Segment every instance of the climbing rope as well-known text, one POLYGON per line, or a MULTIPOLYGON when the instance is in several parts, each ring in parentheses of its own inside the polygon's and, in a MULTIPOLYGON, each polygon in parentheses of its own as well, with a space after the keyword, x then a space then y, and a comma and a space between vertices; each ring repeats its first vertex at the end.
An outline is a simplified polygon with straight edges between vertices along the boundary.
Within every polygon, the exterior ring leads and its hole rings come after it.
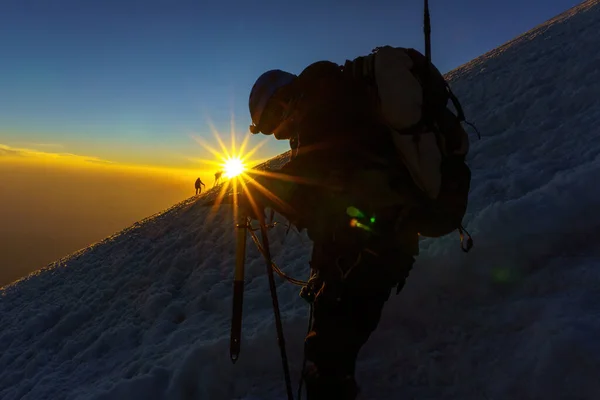
MULTIPOLYGON (((276 263, 271 260, 271 264, 274 271, 282 278, 295 285, 300 286, 307 286, 308 282, 288 276, 288 275, 281 270, 276 263)), ((257 248, 264 258, 267 258, 267 254, 258 237, 254 232, 259 231, 261 228, 254 228, 251 224, 247 224, 246 228, 250 234, 251 238, 255 244, 257 248)), ((280 224, 276 222, 264 225, 269 230, 280 224)), ((287 227, 287 224, 283 225, 287 227)))

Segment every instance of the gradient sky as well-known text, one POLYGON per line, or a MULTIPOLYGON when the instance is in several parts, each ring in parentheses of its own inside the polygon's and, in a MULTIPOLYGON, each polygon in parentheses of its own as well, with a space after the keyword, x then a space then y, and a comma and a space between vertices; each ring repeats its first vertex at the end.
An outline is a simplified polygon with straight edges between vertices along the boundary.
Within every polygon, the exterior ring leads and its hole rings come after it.
MULTIPOLYGON (((3 0, 0 4, 0 143, 0 156, 16 149, 29 149, 52 153, 67 153, 120 163, 196 169, 204 167, 196 160, 213 158, 190 135, 202 136, 217 147, 208 124, 210 119, 219 132, 228 135, 233 114, 238 138, 246 134, 249 121, 247 98, 254 80, 265 70, 279 68, 297 73, 314 61, 328 59, 339 63, 369 52, 374 46, 386 44, 422 48, 422 2, 418 0, 273 1, 87 0, 3 0)), ((496 1, 464 0, 431 0, 433 60, 444 73, 491 49, 580 2, 576 0, 512 0, 496 1)), ((272 140, 260 150, 258 157, 268 157, 287 149, 287 143, 272 140)), ((258 144, 262 137, 252 137, 250 145, 258 144)))
MULTIPOLYGON (((227 139, 233 115, 237 141, 249 136, 248 94, 256 78, 267 69, 280 68, 299 74, 310 63, 325 59, 340 63, 370 52, 373 47, 386 44, 423 49, 421 0, 280 1, 140 0, 0 0, 0 222, 0 287, 59 258, 123 229, 194 194, 193 182, 199 175, 210 188, 215 167, 199 160, 217 160, 193 138, 199 137, 218 149, 209 121, 227 139)), ((579 0, 508 0, 491 2, 478 0, 431 0, 433 60, 443 73, 471 60, 577 4, 579 0)), ((288 149, 288 144, 260 135, 250 137, 250 146, 266 142, 253 159, 268 158, 288 149)))

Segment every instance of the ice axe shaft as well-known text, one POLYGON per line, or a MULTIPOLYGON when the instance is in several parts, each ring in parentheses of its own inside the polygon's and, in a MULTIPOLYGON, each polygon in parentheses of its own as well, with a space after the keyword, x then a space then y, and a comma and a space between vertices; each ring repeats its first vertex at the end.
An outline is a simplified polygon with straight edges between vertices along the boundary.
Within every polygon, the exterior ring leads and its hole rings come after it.
POLYGON ((283 369, 287 395, 288 400, 294 400, 293 395, 289 368, 284 335, 275 281, 274 279, 273 264, 268 237, 268 233, 264 216, 259 217, 261 235, 262 237, 262 246, 267 269, 267 273, 273 308, 277 337, 277 341, 279 346, 283 369))
MULTIPOLYGON (((230 337, 230 359, 234 364, 238 360, 241 347, 241 337, 243 313, 244 280, 246 251, 247 231, 249 223, 249 219, 247 215, 240 212, 236 219, 235 232, 236 230, 236 256, 234 274, 233 290, 232 315, 230 337)), ((221 204, 234 205, 233 196, 224 196, 223 198, 206 201, 201 204, 204 207, 214 206, 216 204, 221 204)))
POLYGON ((431 63, 431 25, 430 21, 429 2, 428 0, 424 0, 424 25, 425 47, 425 55, 429 63, 431 63))

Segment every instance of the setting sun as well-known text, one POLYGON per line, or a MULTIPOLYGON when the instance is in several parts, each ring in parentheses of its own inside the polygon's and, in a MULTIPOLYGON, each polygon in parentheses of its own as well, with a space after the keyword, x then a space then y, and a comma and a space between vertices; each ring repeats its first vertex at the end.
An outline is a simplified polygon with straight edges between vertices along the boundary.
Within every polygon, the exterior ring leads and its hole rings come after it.
MULTIPOLYGON (((203 158, 197 161, 211 166, 211 172, 215 170, 213 187, 218 191, 212 201, 212 210, 207 219, 208 224, 217 215, 216 210, 225 202, 237 205, 241 195, 243 195, 246 203, 256 210, 260 207, 255 198, 258 193, 284 209, 291 210, 291 207, 275 195, 256 178, 262 176, 284 181, 297 182, 302 182, 306 184, 318 184, 310 180, 292 177, 282 173, 266 170, 259 166, 259 160, 251 158, 266 142, 266 138, 251 148, 247 149, 248 140, 253 136, 247 133, 238 147, 236 141, 235 126, 232 116, 231 127, 231 142, 229 146, 224 142, 219 133, 208 120, 208 123, 220 149, 212 146, 201 136, 191 135, 194 140, 205 150, 214 157, 209 159, 203 158)), ((236 220, 238 217, 238 207, 234 207, 233 215, 236 220)), ((205 193, 210 193, 211 189, 205 193)))
POLYGON ((225 162, 223 166, 224 172, 225 177, 230 178, 235 177, 239 175, 243 172, 245 168, 243 163, 241 159, 234 157, 228 158, 225 162))

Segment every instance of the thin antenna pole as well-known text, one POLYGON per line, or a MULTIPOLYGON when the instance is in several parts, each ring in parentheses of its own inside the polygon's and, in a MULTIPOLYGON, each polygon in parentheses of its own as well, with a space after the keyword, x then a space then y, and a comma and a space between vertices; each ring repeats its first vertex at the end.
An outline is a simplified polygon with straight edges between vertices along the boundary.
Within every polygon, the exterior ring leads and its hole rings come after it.
POLYGON ((431 63, 431 26, 430 21, 429 4, 428 0, 424 0, 424 25, 425 47, 425 55, 428 62, 431 63))

